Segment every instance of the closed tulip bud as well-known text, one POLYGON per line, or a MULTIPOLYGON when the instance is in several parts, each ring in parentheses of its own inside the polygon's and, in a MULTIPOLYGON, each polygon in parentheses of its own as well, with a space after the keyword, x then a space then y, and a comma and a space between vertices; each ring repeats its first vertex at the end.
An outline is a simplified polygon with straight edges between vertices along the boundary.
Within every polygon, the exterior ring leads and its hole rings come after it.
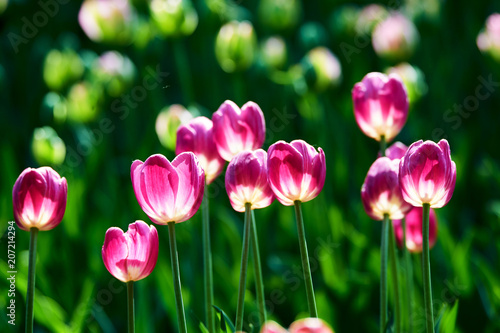
POLYGON ((79 24, 85 33, 92 41, 100 43, 105 43, 123 45, 129 44, 132 40, 133 36, 132 32, 135 25, 137 15, 133 7, 128 0, 85 0, 80 9, 78 17, 79 24))
POLYGON ((131 179, 135 194, 139 204, 143 210, 155 224, 166 225, 170 222, 180 223, 190 219, 200 207, 204 191, 205 177, 204 172, 195 155, 190 152, 179 154, 171 163, 161 154, 152 155, 144 162, 138 160, 134 161, 131 167, 131 179))
POLYGON ((274 321, 268 321, 266 322, 265 322, 261 329, 260 333, 286 333, 289 332, 280 325, 274 321))
POLYGON ((132 84, 136 74, 136 70, 134 65, 128 57, 115 51, 109 51, 104 53, 98 58, 94 62, 92 65, 92 72, 97 82, 103 84, 108 94, 113 97, 117 97, 123 94, 132 84))
POLYGON ((419 33, 412 21, 411 21, 402 14, 397 12, 392 14, 383 21, 378 24, 373 31, 372 38, 373 47, 376 53, 381 57, 391 60, 403 60, 407 59, 412 55, 419 40, 419 33))
POLYGON ((399 171, 399 177, 403 196, 406 201, 414 206, 420 207, 424 204, 429 204, 431 208, 440 208, 447 204, 451 198, 455 187, 456 177, 456 164, 451 159, 449 143, 443 139, 437 144, 431 141, 418 141, 412 144, 400 162, 399 171))
POLYGON ((270 68, 280 69, 286 64, 287 60, 287 48, 284 40, 279 36, 274 36, 266 39, 261 45, 261 54, 263 62, 270 68))
POLYGON ((180 126, 177 131, 176 155, 185 152, 193 152, 197 157, 201 166, 205 170, 206 183, 209 184, 222 172, 226 161, 219 155, 214 139, 213 128, 213 124, 211 120, 205 117, 197 117, 185 124, 180 126))
POLYGON ((268 28, 276 30, 284 30, 292 28, 298 23, 302 13, 301 2, 297 0, 261 0, 258 7, 258 15, 263 25, 268 28))
MULTIPOLYGON (((422 234, 423 228, 423 207, 413 207, 405 217, 406 237, 406 248, 413 253, 421 253, 423 248, 423 238, 422 234)), ((430 208, 429 225, 429 248, 431 248, 435 245, 437 238, 437 218, 434 210, 430 208)), ((397 244, 400 249, 403 245, 403 235, 402 220, 394 220, 393 225, 397 244)))
POLYGON ((407 90, 410 104, 417 101, 427 93, 427 86, 423 72, 417 67, 411 65, 407 63, 402 63, 396 66, 388 68, 386 71, 387 74, 397 74, 402 80, 407 90))
POLYGON ((240 22, 236 21, 232 21, 222 26, 217 36, 215 46, 215 52, 218 63, 225 72, 231 73, 237 71, 242 71, 250 67, 253 63, 257 48, 257 41, 252 24, 248 21, 244 21, 240 22))
POLYGON ((189 122, 193 117, 191 113, 182 105, 175 104, 161 110, 157 117, 155 127, 156 132, 161 145, 168 149, 174 151, 176 150, 176 145, 177 131, 180 126, 189 122))
POLYGON ((59 174, 50 167, 42 167, 36 169, 28 168, 23 171, 16 181, 12 191, 14 219, 19 228, 28 231, 32 228, 36 228, 41 231, 50 230, 54 228, 61 222, 66 208, 67 196, 67 182, 65 178, 61 178, 59 174))
POLYGON ((105 235, 104 244, 102 248, 102 256, 104 264, 107 269, 114 277, 123 282, 138 281, 148 276, 154 268, 157 262, 159 247, 159 243, 157 231, 154 226, 149 226, 144 222, 139 220, 133 223, 129 224, 128 231, 124 233, 121 228, 113 227, 108 229, 105 235))
POLYGON ((59 91, 65 88, 69 84, 81 78, 84 71, 84 65, 77 53, 70 49, 63 50, 65 51, 52 50, 46 55, 43 67, 43 78, 49 89, 59 91))
POLYGON ((245 203, 251 203, 251 209, 265 208, 273 202, 274 198, 273 192, 270 187, 268 182, 267 153, 261 149, 253 151, 244 151, 236 155, 231 161, 228 166, 225 177, 225 187, 233 209, 240 212, 245 212, 245 203))
POLYGON ((68 93, 66 102, 67 118, 69 121, 77 123, 87 123, 93 121, 101 111, 101 107, 100 105, 102 97, 102 92, 99 87, 93 85, 85 81, 77 83, 71 87, 68 93))
POLYGON ((214 136, 214 139, 220 156, 227 161, 231 161, 234 156, 240 152, 246 150, 254 150, 259 148, 263 145, 265 138, 265 122, 263 113, 259 106, 253 102, 248 102, 240 109, 233 101, 226 100, 212 116, 214 136))
POLYGON ((402 158, 405 154, 408 149, 408 147, 399 141, 394 143, 389 147, 387 148, 385 152, 385 156, 392 160, 398 160, 402 158))
POLYGON ((326 174, 326 169, 325 154, 321 148, 316 149, 312 146, 302 140, 295 140, 290 143, 279 141, 269 147, 268 152, 268 163, 269 183, 278 201, 284 205, 289 206, 294 205, 295 201, 307 202, 315 198, 321 191, 324 185, 326 174))
POLYGON ((312 89, 320 92, 325 90, 330 87, 338 85, 342 76, 340 63, 336 56, 328 49, 324 47, 317 47, 309 51, 303 61, 306 62, 305 69, 311 68, 315 74, 308 81, 312 89))
POLYGON ((492 13, 487 19, 485 27, 478 36, 476 41, 477 45, 481 52, 489 54, 497 61, 500 61, 500 13, 492 13))
POLYGON ((318 318, 304 318, 293 322, 289 328, 289 333, 335 333, 325 322, 318 318))
POLYGON ((166 37, 171 37, 188 36, 192 34, 198 25, 198 15, 190 0, 152 0, 150 3, 150 10, 152 18, 162 35, 166 37))
POLYGON ((412 206, 405 201, 401 192, 398 175, 399 167, 399 159, 392 160, 387 157, 379 157, 372 165, 369 170, 361 189, 361 196, 363 205, 366 212, 373 220, 384 220, 384 215, 388 215, 390 219, 402 219, 412 206))
POLYGON ((59 165, 63 163, 66 155, 66 147, 64 142, 57 134, 54 129, 48 126, 40 128, 35 128, 31 146, 34 157, 38 164, 43 165, 59 165))
POLYGON ((361 82, 355 83, 352 93, 355 119, 358 125, 365 135, 379 141, 383 138, 389 143, 401 130, 407 120, 409 103, 406 90, 402 81, 397 75, 392 74, 388 76, 381 73, 373 72, 366 75, 361 82))

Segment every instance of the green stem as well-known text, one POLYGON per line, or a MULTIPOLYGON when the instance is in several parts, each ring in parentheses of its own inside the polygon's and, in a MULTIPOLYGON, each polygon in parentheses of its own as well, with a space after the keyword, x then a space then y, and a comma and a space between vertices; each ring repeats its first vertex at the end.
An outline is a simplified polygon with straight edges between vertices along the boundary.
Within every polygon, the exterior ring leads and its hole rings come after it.
POLYGON ((385 152, 387 147, 387 143, 384 135, 382 135, 380 139, 380 143, 381 157, 386 156, 385 152))
POLYGON ((134 299, 134 292, 133 285, 134 281, 128 281, 127 284, 127 293, 128 313, 128 332, 130 333, 134 333, 135 331, 135 320, 134 299))
POLYGON ((306 293, 308 306, 310 317, 318 318, 318 316, 311 273, 306 239, 301 206, 301 202, 297 200, 294 202, 296 218, 298 234, 300 251, 305 284, 306 288, 306 293))
POLYGON ((251 203, 245 203, 244 231, 243 240, 241 260, 240 278, 239 282, 238 297, 237 305, 236 322, 236 331, 242 331, 243 325, 244 301, 246 286, 246 279, 249 247, 251 231, 251 223, 252 219, 251 214, 251 203))
POLYGON ((189 66, 188 54, 185 47, 183 39, 177 38, 173 40, 173 48, 176 66, 178 70, 179 79, 184 101, 187 105, 193 102, 194 98, 194 94, 192 88, 190 65, 189 66))
POLYGON ((387 266, 388 248, 387 243, 389 231, 389 218, 388 214, 384 214, 384 218, 382 222, 381 248, 381 270, 380 293, 380 332, 385 333, 386 326, 387 320, 387 266))
POLYGON ((408 250, 406 246, 406 223, 405 218, 402 219, 403 237, 403 244, 402 249, 406 267, 405 271, 406 277, 407 305, 408 315, 408 333, 412 333, 413 327, 412 303, 413 287, 413 273, 412 269, 410 252, 408 250))
POLYGON ((263 325, 267 321, 266 318, 265 299, 261 265, 260 254, 258 242, 258 237, 255 219, 254 213, 252 210, 252 237, 251 239, 252 243, 253 259, 255 279, 256 286, 257 300, 258 305, 259 309, 259 314, 260 324, 263 325))
POLYGON ((28 278, 28 282, 26 304, 26 333, 33 333, 34 305, 35 278, 36 262, 37 238, 38 234, 38 228, 31 228, 30 231, 29 261, 28 278))
POLYGON ((175 222, 168 222, 169 239, 170 253, 172 269, 173 281, 174 285, 175 301, 176 306, 179 329, 180 333, 187 333, 186 321, 181 290, 181 286, 179 264, 175 233, 175 222))
POLYGON ((234 78, 235 98, 236 102, 238 105, 242 105, 246 102, 245 97, 245 88, 244 73, 240 71, 236 71, 238 72, 233 73, 234 78))
POLYGON ((203 227, 202 231, 203 235, 204 263, 205 311, 205 318, 208 331, 211 333, 215 332, 215 321, 212 304, 213 304, 213 284, 212 261, 211 246, 210 231, 209 210, 208 185, 205 183, 205 190, 202 203, 202 221, 203 227))
POLYGON ((396 248, 394 230, 391 219, 389 222, 390 228, 389 249, 392 278, 393 287, 394 291, 395 325, 394 333, 401 333, 401 312, 400 295, 398 273, 398 259, 396 253, 396 248))
POLYGON ((427 333, 434 332, 434 323, 432 303, 432 297, 431 274, 430 264, 429 247, 429 224, 430 204, 424 202, 423 207, 423 231, 422 235, 423 239, 422 264, 423 276, 424 294, 424 298, 426 318, 426 323, 427 333))

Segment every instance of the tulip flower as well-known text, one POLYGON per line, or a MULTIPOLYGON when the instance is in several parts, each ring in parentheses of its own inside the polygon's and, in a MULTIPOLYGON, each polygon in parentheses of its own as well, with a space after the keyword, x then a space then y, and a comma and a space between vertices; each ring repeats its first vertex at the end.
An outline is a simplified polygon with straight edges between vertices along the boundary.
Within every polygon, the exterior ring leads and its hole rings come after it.
POLYGON ((500 61, 500 13, 493 13, 487 18, 486 22, 485 27, 480 33, 477 37, 476 41, 477 45, 481 52, 490 54, 496 61, 500 61))
POLYGON ((290 144, 283 141, 279 141, 272 145, 268 150, 268 162, 269 184, 276 197, 283 205, 288 206, 294 205, 299 239, 299 244, 307 298, 310 317, 317 317, 317 312, 311 274, 301 207, 301 203, 309 201, 315 198, 321 191, 325 182, 326 172, 326 165, 324 151, 320 148, 317 150, 307 143, 301 140, 294 140, 290 144))
POLYGON ((289 328, 289 333, 333 333, 333 331, 325 322, 318 318, 304 318, 293 322, 289 328))
POLYGON ((242 71, 248 69, 253 63, 257 50, 257 40, 253 26, 251 22, 247 21, 237 22, 239 21, 231 21, 222 26, 217 35, 215 45, 215 53, 217 61, 223 70, 228 73, 232 73, 238 71, 242 71))
POLYGON ((23 171, 15 182, 12 193, 14 218, 18 227, 23 230, 30 231, 29 261, 28 274, 28 281, 26 301, 26 332, 33 333, 33 313, 35 280, 36 262, 36 252, 38 231, 44 231, 54 229, 61 221, 65 211, 67 199, 67 182, 65 178, 61 178, 59 174, 49 167, 43 167, 36 169, 28 168, 23 171))
POLYGON ((168 225, 171 262, 179 329, 181 333, 187 332, 186 322, 181 290, 180 274, 175 232, 175 224, 185 221, 192 217, 200 206, 203 198, 205 177, 204 172, 195 155, 189 152, 179 154, 171 163, 162 155, 158 154, 150 156, 145 162, 137 160, 132 163, 131 170, 131 178, 135 194, 140 206, 153 222, 162 225, 168 225))
POLYGON ((393 144, 385 150, 385 156, 392 160, 399 160, 403 157, 406 152, 408 148, 407 146, 402 143, 398 141, 393 144))
MULTIPOLYGON (((190 151, 196 155, 200 163, 201 167, 205 170, 206 187, 222 172, 225 162, 219 155, 214 139, 213 128, 213 124, 211 120, 205 117, 198 117, 183 125, 177 129, 176 150, 177 154, 190 151)), ((212 306, 213 302, 213 289, 212 264, 210 240, 210 233, 209 210, 208 196, 205 195, 202 202, 203 232, 204 271, 205 287, 205 307, 207 327, 210 332, 215 331, 215 319, 212 306)))
POLYGON ((418 141, 412 144, 400 162, 399 178, 403 196, 406 201, 415 206, 423 208, 422 247, 423 274, 424 290, 424 300, 426 312, 426 318, 427 332, 434 332, 434 323, 432 303, 432 293, 429 248, 430 208, 440 208, 447 204, 451 198, 455 187, 456 177, 456 164, 451 160, 449 143, 443 139, 437 144, 431 141, 418 141))
POLYGON ((197 117, 181 126, 177 129, 176 152, 177 155, 183 152, 193 152, 197 157, 202 168, 204 169, 206 178, 206 183, 209 184, 222 172, 225 162, 219 154, 214 140, 213 125, 212 121, 205 117, 197 117))
POLYGON ((162 146, 170 150, 175 151, 176 147, 177 130, 181 125, 186 124, 193 119, 192 114, 183 106, 178 104, 174 104, 169 106, 162 109, 159 113, 156 119, 155 128, 158 138, 162 146))
POLYGON ((274 195, 268 183, 267 154, 264 150, 259 149, 254 151, 243 151, 236 155, 231 161, 226 172, 225 183, 227 192, 233 209, 240 212, 245 212, 244 232, 241 265, 239 290, 238 297, 236 323, 236 330, 241 330, 243 322, 243 312, 249 244, 251 234, 255 270, 260 317, 261 322, 264 323, 266 319, 265 312, 265 303, 259 252, 258 247, 257 231, 251 210, 266 207, 270 205, 274 199, 274 195))
MULTIPOLYGON (((405 238, 406 248, 413 253, 421 253, 423 245, 422 229, 423 215, 423 207, 414 207, 406 216, 405 221, 406 231, 405 238)), ((429 250, 435 245, 437 238, 437 219, 435 211, 431 208, 430 212, 429 223, 429 250)), ((403 248, 403 226, 401 220, 394 220, 393 222, 394 230, 398 247, 403 248)))
POLYGON ((240 152, 246 150, 254 150, 259 148, 263 145, 265 138, 265 122, 263 113, 259 106, 253 102, 248 102, 240 109, 233 101, 226 100, 212 116, 214 135, 214 139, 220 156, 227 161, 231 161, 234 156, 240 152))
POLYGON ((361 82, 356 83, 352 91, 355 118, 358 125, 365 135, 379 141, 389 142, 400 132, 406 121, 408 114, 408 110, 409 104, 406 90, 403 83, 399 77, 395 74, 387 75, 380 73, 373 72, 366 75, 361 82))
POLYGON ((404 84, 407 89, 410 106, 417 101, 427 93, 428 89, 425 79, 424 73, 417 67, 411 65, 407 63, 400 63, 399 65, 386 69, 385 71, 388 75, 393 74, 397 74, 402 80, 404 84))
POLYGON ((372 42, 374 50, 380 57, 392 60, 404 60, 408 58, 412 55, 420 37, 418 31, 413 22, 400 13, 394 12, 383 21, 376 25, 372 34, 372 42))
POLYGON ((289 332, 280 325, 274 321, 268 321, 264 323, 264 324, 261 328, 261 329, 260 333, 287 333, 289 332))
POLYGON ((32 152, 35 159, 40 165, 60 165, 64 162, 66 155, 66 146, 63 140, 59 137, 54 129, 48 126, 34 129, 31 145, 32 152))

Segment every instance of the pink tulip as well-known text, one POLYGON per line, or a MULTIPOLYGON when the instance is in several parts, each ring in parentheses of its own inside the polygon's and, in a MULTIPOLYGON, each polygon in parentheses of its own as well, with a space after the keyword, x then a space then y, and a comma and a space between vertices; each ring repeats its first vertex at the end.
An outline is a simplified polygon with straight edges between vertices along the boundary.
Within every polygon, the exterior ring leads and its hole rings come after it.
POLYGON ((165 225, 169 222, 174 222, 179 223, 187 220, 193 216, 200 206, 203 197, 205 177, 204 172, 198 161, 197 157, 192 152, 186 152, 179 155, 170 163, 163 155, 157 154, 151 156, 144 162, 138 160, 134 161, 131 167, 131 178, 135 194, 140 206, 153 222, 161 225, 165 225))
POLYGON ((212 116, 215 142, 220 156, 228 162, 238 153, 245 150, 254 150, 259 148, 263 145, 265 138, 265 122, 263 112, 257 104, 253 102, 248 102, 240 109, 233 101, 226 100, 212 116))
POLYGON ((293 322, 289 328, 289 333, 333 333, 333 331, 325 322, 318 318, 304 318, 293 322))
MULTIPOLYGON (((406 216, 405 220, 406 230, 406 246, 409 251, 413 253, 421 253, 423 248, 423 239, 422 234, 423 228, 422 224, 423 222, 423 207, 414 207, 406 216)), ((432 248, 436 242, 437 236, 437 218, 434 210, 430 208, 429 227, 429 248, 432 248)), ((397 244, 399 248, 402 248, 403 236, 403 232, 401 220, 394 220, 393 223, 397 244)))
POLYGON ((400 162, 399 171, 399 178, 403 196, 406 201, 414 206, 420 207, 425 203, 429 203, 431 208, 440 208, 447 204, 451 197, 455 188, 456 174, 456 164, 451 160, 449 143, 443 139, 437 144, 431 141, 418 141, 412 144, 400 162))
POLYGON ((159 243, 157 231, 154 226, 150 226, 142 221, 137 221, 128 225, 128 231, 124 233, 121 228, 113 227, 108 229, 105 235, 104 244, 102 248, 102 258, 107 269, 114 277, 123 282, 134 281, 140 280, 148 276, 155 267, 157 260, 159 248, 159 243))
POLYGON ((252 209, 264 208, 270 205, 274 199, 274 195, 268 183, 267 154, 262 148, 254 151, 244 151, 236 155, 230 162, 225 175, 225 186, 233 209, 240 212, 245 212, 245 203, 250 203, 252 209))
POLYGON ((395 12, 375 26, 372 35, 372 42, 374 50, 379 56, 393 60, 400 60, 409 58, 413 53, 416 46, 420 38, 418 31, 413 22, 400 13, 395 12))
POLYGON ((407 120, 409 103, 406 89, 401 79, 395 74, 386 75, 381 73, 373 72, 366 75, 361 82, 356 83, 352 91, 352 95, 354 108, 354 112, 357 123, 365 135, 380 141, 383 136, 387 142, 390 142, 401 130, 407 120))
POLYGON ((41 167, 36 169, 28 168, 23 171, 18 178, 15 183, 12 194, 13 198, 13 209, 15 221, 19 228, 28 231, 32 228, 36 228, 42 231, 50 230, 56 227, 61 221, 65 212, 67 199, 67 182, 65 178, 61 178, 59 174, 50 167, 41 167))
POLYGON ((374 220, 383 220, 385 214, 388 214, 390 219, 402 219, 412 206, 405 202, 402 195, 399 183, 398 175, 399 165, 399 160, 391 160, 387 157, 380 157, 373 163, 368 172, 361 190, 361 195, 364 208, 367 214, 374 220))
POLYGON ((321 191, 325 182, 326 170, 326 165, 324 151, 320 148, 316 149, 307 143, 301 140, 295 140, 289 144, 283 141, 279 141, 269 147, 268 154, 268 163, 269 183, 276 197, 283 205, 290 206, 296 201, 306 202, 315 198, 321 191))
POLYGON ((207 184, 210 184, 222 171, 224 167, 225 161, 219 154, 216 147, 213 134, 213 124, 211 120, 205 117, 196 117, 188 123, 179 127, 177 131, 176 155, 185 152, 193 152, 197 157, 201 165, 205 172, 206 180, 207 184))
POLYGON ((286 330, 280 325, 274 321, 267 321, 262 327, 260 333, 287 333, 288 331, 286 330))
POLYGON ((394 143, 391 146, 386 149, 385 154, 389 159, 393 160, 398 159, 398 160, 402 158, 405 154, 408 149, 408 147, 399 141, 394 143))

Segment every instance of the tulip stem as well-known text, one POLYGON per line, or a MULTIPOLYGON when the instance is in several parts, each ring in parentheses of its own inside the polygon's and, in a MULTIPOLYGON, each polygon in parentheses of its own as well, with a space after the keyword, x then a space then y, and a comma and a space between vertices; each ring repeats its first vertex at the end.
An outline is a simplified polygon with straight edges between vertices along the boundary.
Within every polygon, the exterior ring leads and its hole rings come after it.
POLYGON ((176 241, 175 232, 175 222, 169 222, 168 225, 169 237, 170 253, 172 269, 173 281, 174 285, 175 301, 177 312, 179 331, 181 333, 187 333, 186 321, 183 303, 181 288, 180 274, 178 256, 176 241))
POLYGON ((406 283, 407 297, 408 322, 408 333, 412 333, 413 327, 412 306, 413 284, 413 275, 411 263, 411 257, 409 252, 406 246, 406 220, 404 217, 401 221, 403 230, 403 244, 402 249, 405 262, 406 283))
POLYGON ((432 303, 432 297, 431 274, 430 264, 429 247, 429 227, 430 205, 429 203, 423 203, 423 231, 422 235, 423 239, 422 264, 423 275, 424 295, 426 322, 427 333, 434 332, 434 323, 432 303))
POLYGON ((188 55, 184 43, 184 39, 177 38, 172 41, 175 60, 178 70, 179 79, 183 97, 184 101, 187 105, 193 102, 193 98, 194 94, 192 89, 191 78, 191 74, 189 65, 188 60, 188 55))
POLYGON ((260 254, 258 242, 258 237, 256 225, 255 218, 253 210, 252 211, 252 235, 251 242, 252 240, 253 259, 255 279, 256 286, 257 300, 258 305, 259 309, 259 314, 260 324, 263 325, 267 321, 266 318, 265 300, 263 279, 262 276, 262 271, 261 267, 260 254))
POLYGON ((386 156, 385 152, 387 147, 387 142, 384 135, 382 135, 380 139, 380 148, 381 152, 380 152, 382 157, 386 156))
POLYGON ((202 219, 203 225, 202 229, 203 237, 204 261, 204 274, 205 296, 205 316, 207 328, 210 333, 215 333, 215 321, 212 304, 213 304, 213 284, 212 261, 211 246, 210 231, 209 208, 209 201, 207 189, 209 185, 205 183, 205 189, 202 204, 202 219))
POLYGON ((306 293, 308 306, 310 317, 318 318, 318 316, 311 273, 306 239, 301 206, 301 201, 298 200, 294 202, 298 234, 301 259, 306 289, 306 293))
POLYGON ((387 271, 388 249, 387 243, 389 231, 389 215, 384 213, 384 218, 382 222, 381 248, 381 270, 380 293, 380 332, 385 333, 387 320, 387 271))
POLYGON ((37 238, 38 234, 38 229, 34 227, 30 229, 30 236, 29 257, 28 280, 27 294, 26 305, 26 333, 33 333, 34 305, 35 278, 36 262, 37 238))
POLYGON ((389 243, 390 264, 391 266, 392 280, 394 292, 394 302, 395 324, 394 333, 401 333, 401 311, 399 283, 398 274, 398 259, 396 255, 396 248, 394 230, 391 219, 389 221, 390 228, 389 243))
POLYGON ((134 289, 133 285, 134 281, 128 281, 127 284, 127 290, 128 318, 128 333, 134 333, 135 331, 135 320, 134 299, 134 289))
POLYGON ((237 308, 236 319, 236 331, 242 331, 243 325, 244 304, 244 300, 246 287, 246 279, 249 247, 251 231, 252 216, 250 203, 245 203, 244 228, 243 242, 242 247, 241 264, 239 285, 238 294, 237 308))

